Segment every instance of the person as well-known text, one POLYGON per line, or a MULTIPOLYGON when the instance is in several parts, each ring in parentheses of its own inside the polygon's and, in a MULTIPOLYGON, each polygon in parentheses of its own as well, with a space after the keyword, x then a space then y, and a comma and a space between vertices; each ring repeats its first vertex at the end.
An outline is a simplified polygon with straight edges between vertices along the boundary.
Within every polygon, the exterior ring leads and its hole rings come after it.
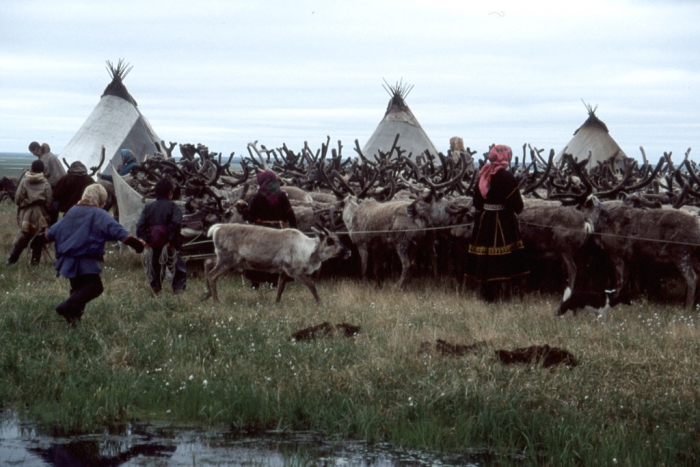
MULTIPOLYGON (((256 179, 259 186, 258 191, 249 204, 240 199, 235 206, 237 210, 248 223, 274 228, 297 228, 296 217, 286 192, 281 189, 279 180, 276 174, 269 169, 258 173, 256 179)), ((247 270, 244 274, 250 281, 253 288, 257 289, 262 282, 267 282, 274 286, 277 282, 277 275, 258 271, 247 270)))
POLYGON ((473 205, 477 212, 467 255, 466 275, 480 283, 480 297, 489 302, 498 299, 500 285, 513 278, 528 274, 524 256, 525 252, 523 243, 520 237, 517 215, 523 210, 523 202, 516 179, 510 171, 506 170, 510 164, 512 156, 511 148, 505 145, 495 145, 489 150, 488 161, 479 171, 478 184, 473 196, 473 205))
POLYGON ((44 174, 53 190, 53 188, 60 178, 66 174, 66 171, 57 156, 52 153, 50 147, 47 143, 40 144, 34 140, 29 146, 29 151, 34 155, 41 160, 44 165, 44 174))
POLYGON ((236 208, 246 221, 256 224, 270 227, 283 228, 290 227, 295 229, 297 225, 295 215, 287 194, 281 189, 279 180, 276 174, 270 170, 266 170, 259 173, 256 178, 259 186, 258 191, 251 202, 249 207, 245 201, 240 201, 236 204, 236 208))
POLYGON ((15 194, 15 201, 18 207, 18 214, 17 218, 19 229, 13 241, 13 248, 6 262, 8 266, 17 262, 24 249, 31 244, 32 255, 31 260, 32 265, 39 264, 43 245, 32 240, 36 235, 42 233, 48 227, 50 220, 49 213, 52 207, 52 192, 51 187, 44 174, 44 165, 40 159, 32 162, 30 170, 26 172, 19 184, 15 194))
POLYGON ((64 213, 79 202, 86 187, 96 182, 92 178, 88 173, 86 167, 81 161, 74 161, 70 166, 66 175, 61 178, 56 184, 53 190, 54 209, 56 213, 64 213))
MULTIPOLYGON (((121 176, 125 176, 130 174, 133 167, 139 164, 133 151, 129 149, 120 149, 120 155, 122 162, 117 168, 117 173, 121 176)), ((106 181, 113 182, 113 175, 104 174, 101 172, 97 172, 97 176, 98 178, 106 181)))
POLYGON ((50 227, 43 239, 47 242, 55 242, 55 250, 57 275, 65 276, 69 281, 71 288, 69 297, 56 306, 55 311, 70 324, 74 325, 81 320, 87 303, 101 295, 104 290, 100 275, 102 271, 99 262, 103 258, 105 242, 118 240, 132 248, 138 253, 144 252, 144 244, 132 235, 103 209, 107 196, 106 190, 99 184, 92 184, 85 188, 80 201, 73 207, 56 223, 50 227))
POLYGON ((158 181, 155 186, 156 201, 147 205, 142 212, 137 225, 137 236, 147 244, 148 254, 146 260, 149 282, 154 295, 160 294, 162 287, 162 282, 166 272, 162 266, 170 265, 173 270, 172 288, 175 295, 183 293, 186 286, 186 267, 179 251, 181 247, 180 234, 182 219, 182 211, 178 205, 172 201, 174 190, 172 182, 165 178, 158 181))

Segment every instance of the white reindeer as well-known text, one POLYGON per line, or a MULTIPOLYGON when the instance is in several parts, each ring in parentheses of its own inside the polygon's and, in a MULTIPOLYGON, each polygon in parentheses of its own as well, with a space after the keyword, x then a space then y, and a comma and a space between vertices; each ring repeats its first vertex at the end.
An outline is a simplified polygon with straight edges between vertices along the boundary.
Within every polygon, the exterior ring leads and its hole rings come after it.
POLYGON ((325 229, 313 229, 318 238, 308 237, 296 229, 273 229, 254 225, 236 224, 216 224, 209 227, 208 236, 213 238, 217 258, 208 260, 204 264, 207 290, 204 298, 213 297, 214 301, 219 302, 216 286, 217 279, 229 269, 239 273, 245 270, 255 270, 279 274, 276 302, 279 302, 287 281, 292 278, 302 283, 309 289, 318 304, 320 300, 316 288, 309 276, 321 267, 323 261, 336 257, 348 258, 352 252, 341 243, 335 234, 325 229))

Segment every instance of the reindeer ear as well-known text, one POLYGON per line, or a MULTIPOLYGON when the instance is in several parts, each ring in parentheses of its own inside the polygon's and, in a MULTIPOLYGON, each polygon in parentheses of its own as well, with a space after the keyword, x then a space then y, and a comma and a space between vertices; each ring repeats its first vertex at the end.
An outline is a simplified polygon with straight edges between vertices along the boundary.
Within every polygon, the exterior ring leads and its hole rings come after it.
POLYGON ((315 224, 315 225, 311 227, 312 232, 318 236, 319 237, 324 237, 325 235, 323 231, 323 227, 318 223, 315 224))

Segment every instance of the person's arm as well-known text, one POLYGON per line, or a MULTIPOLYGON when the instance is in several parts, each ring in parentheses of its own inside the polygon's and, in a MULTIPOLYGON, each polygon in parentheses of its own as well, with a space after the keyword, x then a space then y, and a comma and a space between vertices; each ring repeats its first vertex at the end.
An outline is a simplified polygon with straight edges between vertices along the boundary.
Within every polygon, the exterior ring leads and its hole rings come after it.
POLYGON ((179 250, 181 247, 181 241, 180 234, 182 222, 183 214, 181 208, 176 204, 172 201, 172 213, 170 222, 169 227, 169 242, 171 246, 179 250))
POLYGON ((45 204, 47 209, 51 210, 53 206, 53 195, 51 187, 49 183, 47 181, 44 191, 45 201, 46 199, 45 204))
POLYGON ((148 205, 142 211, 138 221, 136 231, 137 237, 147 242, 148 242, 148 216, 147 212, 148 205))
POLYGON ((127 235, 129 236, 124 239, 120 241, 135 250, 139 254, 143 252, 145 247, 144 242, 131 235, 127 235))
POLYGON ((473 207, 478 211, 483 211, 484 201, 484 199, 478 186, 478 184, 476 184, 474 188, 473 203, 473 207))
POLYGON ((506 199, 506 207, 511 210, 517 214, 519 214, 524 210, 524 205, 520 191, 517 185, 506 199))
POLYGON ((24 180, 20 181, 20 182, 16 191, 14 200, 17 206, 20 208, 26 199, 27 194, 26 193, 26 187, 24 181, 24 180))
POLYGON ((505 207, 513 212, 517 214, 521 213, 524 207, 522 198, 517 181, 513 175, 508 172, 504 172, 504 176, 506 187, 505 207))

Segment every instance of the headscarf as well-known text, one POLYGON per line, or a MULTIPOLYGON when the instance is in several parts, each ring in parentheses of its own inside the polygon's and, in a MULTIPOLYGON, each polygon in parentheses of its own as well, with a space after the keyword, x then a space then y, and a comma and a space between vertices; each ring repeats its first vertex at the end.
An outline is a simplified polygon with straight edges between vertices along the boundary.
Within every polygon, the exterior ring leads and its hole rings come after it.
POLYGON ((479 173, 479 189, 483 197, 485 198, 490 188, 491 177, 500 170, 509 166, 512 156, 512 151, 510 147, 505 145, 494 145, 491 149, 488 155, 489 163, 485 164, 481 169, 479 173))
POLYGON ((128 149, 121 149, 120 151, 120 155, 124 164, 128 163, 129 162, 133 159, 133 161, 137 161, 135 155, 132 150, 128 149))
POLYGON ((79 161, 75 161, 71 163, 67 173, 75 175, 87 175, 87 169, 85 165, 81 162, 79 161))
POLYGON ((270 206, 276 206, 279 201, 279 197, 281 192, 279 179, 273 171, 269 170, 265 170, 257 175, 257 181, 259 185, 259 192, 265 196, 270 206))

